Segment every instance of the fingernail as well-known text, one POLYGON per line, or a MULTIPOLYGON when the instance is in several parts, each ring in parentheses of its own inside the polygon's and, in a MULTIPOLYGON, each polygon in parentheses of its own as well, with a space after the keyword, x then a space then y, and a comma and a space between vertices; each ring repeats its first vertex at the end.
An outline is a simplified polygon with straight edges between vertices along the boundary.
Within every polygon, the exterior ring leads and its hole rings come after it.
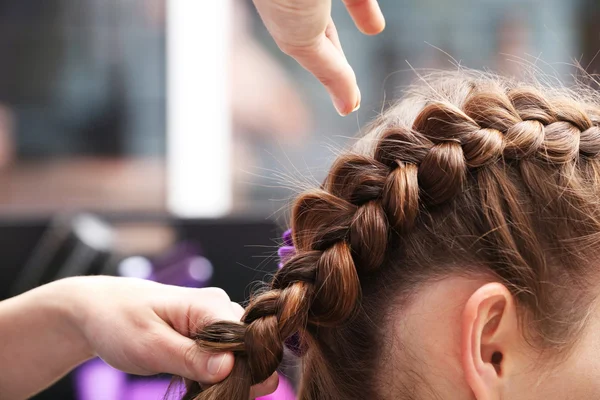
POLYGON ((358 93, 358 97, 356 107, 351 111, 354 112, 360 109, 361 103, 362 98, 361 93, 359 88, 357 88, 358 93))
POLYGON ((224 362, 225 357, 224 353, 220 355, 214 355, 209 358, 207 366, 207 370, 209 374, 214 375, 218 375, 221 369, 224 362))
POLYGON ((333 98, 334 107, 335 107, 339 115, 343 117, 343 116, 348 115, 342 111, 346 108, 345 105, 344 101, 338 98, 333 98))

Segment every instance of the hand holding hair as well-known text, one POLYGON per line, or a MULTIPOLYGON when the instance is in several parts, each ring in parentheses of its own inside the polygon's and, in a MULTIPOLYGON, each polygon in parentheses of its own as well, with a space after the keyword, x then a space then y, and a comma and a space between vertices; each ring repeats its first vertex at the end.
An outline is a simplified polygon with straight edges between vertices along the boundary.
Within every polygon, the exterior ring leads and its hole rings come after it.
MULTIPOLYGON (((355 75, 343 52, 336 28, 331 15, 331 0, 254 0, 257 9, 267 28, 282 51, 292 57, 324 84, 330 95, 339 114, 346 115, 359 108, 361 99, 355 75)), ((371 35, 380 33, 385 28, 385 21, 376 0, 343 0, 356 25, 363 33, 371 35)))
MULTIPOLYGON (((209 386, 226 378, 233 368, 234 360, 230 353, 210 354, 203 352, 191 338, 200 327, 211 321, 220 320, 239 321, 244 311, 240 304, 232 303, 224 291, 216 288, 194 289, 164 285, 144 280, 98 276, 70 278, 54 282, 0 303, 0 365, 9 365, 0 376, 0 391, 3 399, 21 399, 31 396, 50 385, 77 365, 97 355, 113 367, 132 374, 143 375, 166 373, 178 375, 209 386)), ((256 397, 272 393, 277 386, 277 375, 275 374, 263 383, 254 387, 251 396, 256 397)))

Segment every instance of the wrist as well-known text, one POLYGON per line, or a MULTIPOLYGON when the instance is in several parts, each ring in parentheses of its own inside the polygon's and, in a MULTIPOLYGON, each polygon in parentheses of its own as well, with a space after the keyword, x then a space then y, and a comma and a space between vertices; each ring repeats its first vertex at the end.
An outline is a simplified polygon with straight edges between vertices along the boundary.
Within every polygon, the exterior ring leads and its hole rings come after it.
POLYGON ((65 278, 67 279, 58 280, 38 288, 39 304, 43 304, 49 314, 52 315, 57 324, 57 329, 70 343, 70 347, 82 362, 93 357, 94 352, 85 334, 83 329, 85 318, 85 304, 79 294, 81 290, 81 285, 80 278, 65 278))

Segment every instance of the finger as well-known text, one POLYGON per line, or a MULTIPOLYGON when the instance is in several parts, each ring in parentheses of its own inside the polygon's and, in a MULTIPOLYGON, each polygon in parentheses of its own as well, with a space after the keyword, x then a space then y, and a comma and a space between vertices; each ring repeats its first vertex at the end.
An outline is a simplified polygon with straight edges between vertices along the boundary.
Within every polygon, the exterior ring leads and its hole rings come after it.
POLYGON ((212 384, 220 382, 230 374, 234 364, 234 356, 230 353, 213 354, 202 351, 194 341, 184 336, 169 328, 165 328, 160 334, 161 342, 156 344, 152 356, 156 359, 152 361, 158 371, 180 376, 204 384, 212 384))
POLYGON ((193 318, 193 322, 200 325, 215 321, 228 321, 239 322, 237 315, 233 312, 230 299, 226 292, 219 288, 204 288, 202 289, 192 289, 194 296, 190 296, 187 300, 191 303, 190 317, 193 318))
POLYGON ((231 306, 233 313, 238 319, 240 321, 245 312, 245 310, 240 304, 235 302, 231 302, 231 306))
POLYGON ((325 86, 331 97, 335 107, 339 114, 344 116, 356 110, 360 104, 360 97, 355 75, 352 69, 342 53, 325 34, 315 45, 305 48, 300 48, 288 49, 288 54, 295 58, 299 63, 316 77, 325 86))
POLYGON ((252 387, 251 390, 251 394, 250 399, 254 399, 257 397, 265 396, 270 394, 274 392, 277 388, 279 383, 279 378, 277 372, 274 372, 268 379, 261 383, 252 387))
POLYGON ((385 29, 385 20, 377 1, 378 0, 343 0, 350 14, 359 30, 365 34, 374 35, 379 33, 385 29))
MULTIPOLYGON (((346 61, 347 63, 347 60, 340 41, 337 29, 334 22, 331 17, 328 26, 326 29, 325 34, 336 48, 338 49, 346 61)), ((360 91, 357 86, 358 94, 358 99, 357 104, 353 111, 356 111, 360 106, 361 100, 361 96, 360 91)))

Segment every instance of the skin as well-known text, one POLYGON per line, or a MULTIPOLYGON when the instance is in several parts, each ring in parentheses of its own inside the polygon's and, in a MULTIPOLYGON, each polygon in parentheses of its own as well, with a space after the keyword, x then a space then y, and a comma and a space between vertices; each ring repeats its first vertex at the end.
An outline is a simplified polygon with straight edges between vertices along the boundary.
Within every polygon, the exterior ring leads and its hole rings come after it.
MULTIPOLYGON (((226 320, 239 321, 244 311, 240 305, 232 302, 224 291, 214 288, 194 289, 163 285, 149 281, 127 278, 101 277, 75 277, 54 282, 0 303, 0 365, 11 365, 0 373, 0 391, 3 399, 14 400, 27 398, 49 386, 81 363, 95 356, 99 356, 110 365, 125 372, 140 375, 151 375, 159 373, 170 373, 200 382, 205 386, 221 381, 230 373, 233 366, 233 357, 230 353, 213 355, 202 352, 189 337, 198 327, 212 320, 226 320)), ((276 374, 253 389, 252 398, 272 393, 277 387, 278 379, 276 374)))
MULTIPOLYGON (((361 95, 356 82, 356 77, 343 52, 339 37, 331 15, 331 0, 254 0, 255 5, 268 30, 281 50, 292 57, 322 82, 328 91, 339 114, 344 116, 360 108, 361 95)), ((358 29, 365 34, 374 35, 379 33, 385 28, 385 21, 376 0, 343 0, 358 29)))
POLYGON ((559 399, 563 400, 600 398, 600 364, 596 356, 600 348, 600 338, 595 334, 600 328, 600 307, 594 306, 582 336, 565 358, 552 363, 542 361, 540 352, 526 343, 518 322, 516 305, 511 293, 500 283, 461 277, 451 277, 425 286, 405 311, 390 322, 391 362, 381 374, 379 385, 384 399, 396 399, 401 388, 396 384, 402 379, 406 380, 403 370, 408 365, 422 380, 415 384, 418 399, 495 400, 505 399, 536 400, 559 399), (503 354, 500 364, 491 362, 493 353, 503 354), (404 349, 411 349, 410 358, 404 349))

